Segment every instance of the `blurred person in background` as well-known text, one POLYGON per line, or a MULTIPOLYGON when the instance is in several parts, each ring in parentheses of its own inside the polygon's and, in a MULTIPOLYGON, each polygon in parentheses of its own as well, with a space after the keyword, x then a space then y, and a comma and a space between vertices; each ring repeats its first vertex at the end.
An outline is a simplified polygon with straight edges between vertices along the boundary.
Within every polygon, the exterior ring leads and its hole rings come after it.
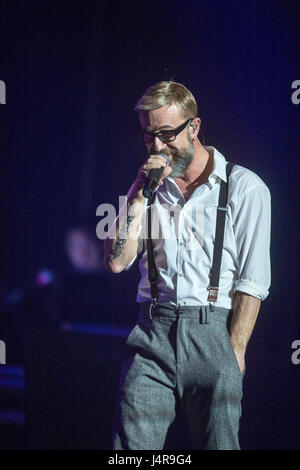
POLYGON ((74 323, 101 324, 111 325, 120 324, 126 325, 131 322, 134 317, 135 297, 131 295, 126 280, 120 280, 119 291, 120 295, 116 297, 113 293, 116 281, 112 284, 113 275, 103 268, 103 254, 102 241, 97 238, 95 229, 87 224, 78 223, 68 227, 63 236, 63 245, 64 260, 61 265, 56 268, 42 267, 36 273, 33 280, 24 283, 23 287, 16 287, 12 289, 5 288, 4 281, 2 287, 0 324, 1 332, 0 339, 5 340, 7 347, 7 361, 11 364, 21 364, 24 360, 24 339, 27 328, 38 325, 53 327, 74 323), (119 314, 118 302, 127 305, 128 309, 127 315, 119 314))
POLYGON ((75 225, 68 228, 65 234, 64 243, 64 250, 68 260, 68 264, 57 276, 53 286, 51 304, 51 315, 57 322, 64 321, 84 323, 109 323, 111 319, 110 313, 112 308, 110 290, 111 276, 105 271, 102 260, 103 256, 102 243, 96 236, 95 230, 90 229, 87 225, 75 225))

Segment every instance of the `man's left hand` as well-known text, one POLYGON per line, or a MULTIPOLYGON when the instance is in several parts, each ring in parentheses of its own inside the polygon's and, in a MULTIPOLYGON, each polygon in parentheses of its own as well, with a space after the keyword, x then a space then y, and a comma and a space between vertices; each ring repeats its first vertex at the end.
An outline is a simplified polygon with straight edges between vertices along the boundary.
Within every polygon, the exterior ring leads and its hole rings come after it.
POLYGON ((245 366, 245 349, 241 349, 235 348, 233 345, 234 352, 236 356, 239 367, 241 372, 244 370, 245 366))

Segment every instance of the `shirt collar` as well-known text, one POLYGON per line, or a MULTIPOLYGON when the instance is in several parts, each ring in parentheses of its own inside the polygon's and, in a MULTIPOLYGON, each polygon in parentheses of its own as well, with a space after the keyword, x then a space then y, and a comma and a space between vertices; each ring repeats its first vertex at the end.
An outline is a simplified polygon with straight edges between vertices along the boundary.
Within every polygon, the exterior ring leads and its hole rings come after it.
POLYGON ((215 147, 209 146, 205 146, 206 150, 213 154, 214 162, 214 167, 212 172, 209 177, 209 181, 212 178, 216 179, 219 178, 226 182, 227 182, 226 170, 226 166, 227 162, 225 158, 215 147))

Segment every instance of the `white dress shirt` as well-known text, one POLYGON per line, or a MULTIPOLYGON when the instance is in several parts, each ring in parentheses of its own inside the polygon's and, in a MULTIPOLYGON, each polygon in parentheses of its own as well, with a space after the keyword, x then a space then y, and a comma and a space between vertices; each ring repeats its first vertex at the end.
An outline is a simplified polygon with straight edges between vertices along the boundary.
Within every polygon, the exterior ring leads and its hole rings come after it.
MULTIPOLYGON (((154 204, 152 208, 153 242, 155 262, 158 270, 158 279, 159 301, 180 305, 188 305, 193 306, 208 305, 208 288, 210 284, 210 274, 212 265, 216 223, 216 215, 221 180, 226 181, 226 159, 215 147, 205 147, 214 157, 214 168, 206 183, 196 188, 187 202, 173 178, 168 177, 164 179, 164 184, 157 190, 154 204)), ((228 199, 219 287, 218 299, 215 305, 231 309, 234 293, 238 290, 263 300, 267 297, 270 284, 270 225, 271 221, 270 194, 267 186, 255 173, 239 165, 235 165, 229 179, 228 199)), ((147 203, 146 203, 139 236, 138 252, 141 256, 139 263, 141 277, 138 288, 137 302, 151 301, 146 248, 146 221, 147 203)), ((136 258, 136 256, 126 268, 130 268, 136 258)))

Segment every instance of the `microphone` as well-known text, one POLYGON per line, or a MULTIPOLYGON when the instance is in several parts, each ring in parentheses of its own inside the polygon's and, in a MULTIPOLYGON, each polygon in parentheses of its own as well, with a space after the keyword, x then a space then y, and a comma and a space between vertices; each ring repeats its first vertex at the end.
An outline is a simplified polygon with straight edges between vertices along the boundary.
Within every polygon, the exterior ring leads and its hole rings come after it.
MULTIPOLYGON (((160 167, 162 168, 157 168, 150 170, 146 181, 143 190, 143 195, 144 197, 149 199, 153 194, 159 182, 159 181, 164 169, 164 167, 160 167)), ((170 161, 167 155, 163 153, 159 153, 159 155, 163 156, 166 160, 168 166, 170 163, 170 161)))

